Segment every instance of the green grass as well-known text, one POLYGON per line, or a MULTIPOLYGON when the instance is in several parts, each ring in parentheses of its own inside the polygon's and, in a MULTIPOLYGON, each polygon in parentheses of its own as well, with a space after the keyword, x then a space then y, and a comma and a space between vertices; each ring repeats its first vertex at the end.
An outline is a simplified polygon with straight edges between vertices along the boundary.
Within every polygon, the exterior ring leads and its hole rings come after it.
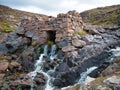
POLYGON ((10 33, 8 32, 13 32, 14 30, 15 29, 11 28, 9 23, 7 22, 0 22, 0 26, 2 27, 2 31, 0 31, 1 32, 10 33))
POLYGON ((0 61, 4 60, 4 58, 2 57, 0 57, 0 61))
POLYGON ((97 8, 86 11, 82 13, 81 14, 82 18, 83 17, 84 22, 90 23, 94 25, 100 25, 106 27, 116 26, 120 26, 119 22, 120 23, 119 19, 120 17, 120 5, 112 5, 114 6, 109 6, 105 7, 97 8))

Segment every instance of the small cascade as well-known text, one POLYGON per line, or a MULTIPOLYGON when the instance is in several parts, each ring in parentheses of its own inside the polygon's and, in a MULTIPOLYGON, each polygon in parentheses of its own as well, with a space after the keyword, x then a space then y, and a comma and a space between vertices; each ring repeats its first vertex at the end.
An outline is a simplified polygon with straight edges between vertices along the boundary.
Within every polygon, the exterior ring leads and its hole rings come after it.
POLYGON ((52 60, 56 57, 55 52, 56 54, 56 50, 57 48, 55 44, 53 45, 52 45, 50 53, 50 59, 52 60))
POLYGON ((44 55, 47 56, 48 54, 48 45, 45 45, 44 50, 44 55))
POLYGON ((115 57, 120 56, 120 47, 117 47, 114 49, 109 50, 112 52, 114 58, 115 57))
POLYGON ((89 74, 94 70, 98 68, 99 67, 94 66, 92 67, 89 68, 89 70, 88 68, 86 72, 81 73, 81 77, 79 81, 80 84, 84 83, 85 79, 86 79, 88 74, 89 74))
MULTIPOLYGON (((47 80, 45 90, 53 90, 53 88, 50 84, 51 77, 50 77, 48 73, 43 71, 42 68, 42 67, 44 60, 44 56, 45 58, 48 54, 48 45, 45 45, 43 54, 40 54, 40 56, 38 60, 36 61, 35 66, 35 70, 34 71, 29 73, 28 75, 32 78, 33 81, 34 79, 37 74, 38 73, 42 73, 46 78, 47 76, 47 80)), ((56 48, 57 50, 56 45, 54 45, 51 47, 50 56, 49 58, 52 60, 55 58, 56 48)), ((31 90, 34 90, 34 84, 31 85, 31 90)), ((53 69, 52 71, 54 71, 53 69)), ((50 69, 50 71, 51 71, 51 70, 50 69)), ((48 70, 48 72, 49 72, 49 71, 48 70)))

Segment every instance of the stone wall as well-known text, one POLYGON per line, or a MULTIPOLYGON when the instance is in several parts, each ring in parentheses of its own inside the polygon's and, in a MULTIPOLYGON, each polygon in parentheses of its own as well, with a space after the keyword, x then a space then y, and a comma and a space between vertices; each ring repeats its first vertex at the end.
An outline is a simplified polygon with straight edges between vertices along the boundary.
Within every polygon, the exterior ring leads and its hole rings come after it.
POLYGON ((70 37, 73 36, 74 32, 79 31, 77 30, 82 30, 83 28, 83 22, 81 17, 79 13, 74 10, 75 11, 69 11, 68 13, 64 14, 58 14, 56 18, 51 16, 47 17, 40 17, 36 16, 38 17, 35 16, 31 18, 23 19, 21 22, 20 28, 21 26, 23 30, 24 29, 25 32, 29 32, 28 31, 34 34, 34 36, 35 36, 39 39, 37 40, 41 42, 38 43, 42 43, 40 44, 47 42, 48 38, 48 34, 50 34, 46 31, 55 31, 56 35, 55 42, 58 42, 62 40, 66 37, 70 37))

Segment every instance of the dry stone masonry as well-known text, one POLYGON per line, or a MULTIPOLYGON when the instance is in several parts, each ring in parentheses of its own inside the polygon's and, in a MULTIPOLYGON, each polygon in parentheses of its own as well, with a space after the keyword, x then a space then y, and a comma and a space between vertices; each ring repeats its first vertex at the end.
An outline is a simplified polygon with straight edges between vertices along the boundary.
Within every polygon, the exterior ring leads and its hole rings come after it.
POLYGON ((39 43, 41 44, 47 42, 48 40, 56 42, 62 41, 65 37, 69 37, 73 36, 74 32, 77 31, 82 30, 83 28, 83 22, 81 17, 79 13, 74 10, 75 11, 69 11, 68 13, 64 14, 58 14, 56 18, 51 16, 47 17, 41 17, 35 16, 31 18, 23 19, 21 22, 21 26, 20 24, 19 32, 17 33, 22 34, 20 33, 27 35, 27 37, 30 36, 28 37, 37 36, 33 38, 33 39, 40 41, 39 43))

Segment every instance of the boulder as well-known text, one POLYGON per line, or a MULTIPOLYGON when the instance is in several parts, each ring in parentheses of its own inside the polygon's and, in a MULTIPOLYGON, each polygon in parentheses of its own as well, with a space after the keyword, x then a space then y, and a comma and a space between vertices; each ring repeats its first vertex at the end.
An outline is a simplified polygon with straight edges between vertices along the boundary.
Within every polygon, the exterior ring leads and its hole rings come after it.
POLYGON ((67 46, 69 42, 69 38, 68 40, 67 38, 57 43, 58 47, 61 48, 67 46))
POLYGON ((78 49, 73 46, 66 46, 62 48, 62 51, 65 52, 76 51, 74 50, 78 49))
POLYGON ((80 84, 76 84, 72 86, 68 86, 66 87, 60 89, 62 90, 80 90, 80 84))
POLYGON ((8 69, 9 63, 10 62, 4 61, 0 61, 0 72, 4 72, 8 69))
POLYGON ((18 38, 17 38, 11 41, 7 41, 6 43, 6 47, 7 47, 9 53, 13 53, 17 50, 23 49, 22 48, 22 47, 24 44, 24 42, 22 38, 20 37, 18 38))
POLYGON ((90 25, 85 25, 84 30, 85 30, 91 34, 100 34, 100 33, 94 26, 90 25))
POLYGON ((100 53, 102 52, 100 51, 102 51, 104 47, 103 47, 99 45, 87 45, 81 49, 78 50, 78 53, 80 57, 79 56, 80 60, 82 60, 87 59, 100 53))
POLYGON ((23 27, 18 27, 17 31, 15 32, 19 35, 24 35, 25 33, 25 31, 23 27))
POLYGON ((22 68, 21 64, 16 61, 12 61, 9 65, 9 69, 12 71, 15 71, 13 70, 18 71, 22 69, 22 68))
POLYGON ((34 80, 37 86, 38 84, 38 86, 41 85, 45 85, 47 78, 42 74, 41 73, 37 73, 36 78, 35 76, 34 80))
POLYGON ((14 67, 18 67, 21 66, 20 63, 16 62, 17 61, 13 61, 9 64, 14 67))
POLYGON ((120 76, 113 76, 111 77, 110 77, 106 79, 103 81, 106 85, 114 87, 112 86, 116 85, 119 85, 120 83, 120 76))
POLYGON ((106 76, 112 74, 117 71, 117 64, 113 63, 115 64, 109 66, 104 70, 100 73, 104 76, 106 76))
POLYGON ((75 37, 72 39, 72 45, 76 47, 84 47, 86 44, 86 42, 75 37))
POLYGON ((26 31, 25 34, 26 37, 31 38, 33 37, 33 33, 29 31, 26 31))

